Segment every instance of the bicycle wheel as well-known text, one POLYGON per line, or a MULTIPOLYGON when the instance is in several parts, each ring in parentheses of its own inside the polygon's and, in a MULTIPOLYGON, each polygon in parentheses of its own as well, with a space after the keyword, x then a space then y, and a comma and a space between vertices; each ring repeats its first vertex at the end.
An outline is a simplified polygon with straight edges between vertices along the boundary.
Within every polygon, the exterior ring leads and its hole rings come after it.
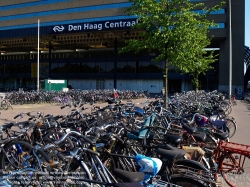
POLYGON ((229 153, 222 155, 222 156, 219 162, 219 169, 223 178, 225 179, 226 183, 230 186, 247 186, 249 185, 250 167, 250 157, 248 156, 242 155, 238 153, 230 153, 229 151, 229 153))
POLYGON ((1 102, 1 107, 5 110, 9 109, 8 108, 8 106, 6 102, 4 101, 1 102))
POLYGON ((31 168, 35 168, 35 166, 37 163, 37 161, 35 155, 34 156, 33 151, 34 147, 30 144, 29 143, 24 141, 15 140, 13 141, 8 143, 3 147, 4 151, 4 153, 2 149, 0 156, 0 169, 2 169, 6 171, 12 171, 29 167, 31 168))
POLYGON ((231 119, 226 119, 226 124, 229 135, 229 138, 232 138, 234 136, 235 132, 236 132, 237 126, 233 120, 231 119))
POLYGON ((12 105, 9 101, 7 103, 9 109, 10 107, 12 111, 13 109, 12 105))
POLYGON ((226 107, 225 114, 227 116, 232 112, 232 108, 230 104, 229 106, 226 107))
POLYGON ((174 185, 175 184, 179 186, 188 187, 204 187, 209 186, 205 183, 201 183, 203 182, 194 179, 190 177, 179 174, 173 174, 175 175, 171 175, 171 181, 174 185))

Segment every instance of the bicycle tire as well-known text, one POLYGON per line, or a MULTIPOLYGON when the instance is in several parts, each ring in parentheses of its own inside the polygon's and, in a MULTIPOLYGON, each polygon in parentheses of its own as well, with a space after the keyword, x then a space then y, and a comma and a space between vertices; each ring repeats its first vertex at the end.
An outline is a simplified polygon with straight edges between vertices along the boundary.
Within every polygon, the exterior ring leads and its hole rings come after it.
POLYGON ((174 174, 172 175, 171 176, 171 183, 181 186, 186 187, 206 187, 209 186, 205 183, 203 183, 190 177, 179 174, 174 174))
POLYGON ((6 102, 4 101, 1 102, 1 106, 4 110, 8 110, 8 106, 6 102))
POLYGON ((227 117, 226 122, 226 124, 229 135, 229 138, 232 138, 234 135, 236 131, 237 127, 237 126, 233 120, 232 119, 228 119, 227 117))
MULTIPOLYGON (((17 140, 16 140, 6 143, 3 148, 7 155, 8 156, 8 155, 8 151, 11 150, 12 152, 12 154, 10 156, 9 154, 10 157, 7 157, 12 161, 14 162, 10 163, 9 163, 8 159, 7 159, 5 154, 1 150, 0 157, 0 169, 4 170, 8 169, 5 167, 11 167, 11 165, 14 169, 15 170, 19 169, 23 169, 21 165, 21 163, 17 163, 18 161, 18 159, 23 159, 19 157, 21 156, 19 155, 13 155, 14 150, 15 152, 15 148, 17 144, 20 144, 24 152, 27 152, 28 155, 32 157, 33 155, 32 151, 34 148, 30 143, 23 141, 17 140), (16 156, 13 158, 11 156, 16 156), (9 165, 5 164, 8 163, 9 165), (15 164, 17 165, 14 165, 15 164)), ((27 166, 22 166, 25 167, 27 166)))
POLYGON ((247 184, 242 184, 240 183, 244 182, 244 173, 246 174, 245 177, 248 177, 250 173, 250 157, 242 154, 229 152, 221 156, 218 166, 219 170, 220 171, 222 176, 228 185, 233 187, 234 186, 238 186, 245 185, 247 184), (246 166, 247 163, 248 165, 248 167, 244 167, 246 166), (237 178, 239 176, 241 177, 239 177, 237 181, 237 178))
POLYGON ((12 111, 13 109, 12 105, 9 101, 7 104, 9 109, 10 107, 12 111))
POLYGON ((232 111, 232 106, 230 105, 226 107, 225 115, 228 116, 232 111))

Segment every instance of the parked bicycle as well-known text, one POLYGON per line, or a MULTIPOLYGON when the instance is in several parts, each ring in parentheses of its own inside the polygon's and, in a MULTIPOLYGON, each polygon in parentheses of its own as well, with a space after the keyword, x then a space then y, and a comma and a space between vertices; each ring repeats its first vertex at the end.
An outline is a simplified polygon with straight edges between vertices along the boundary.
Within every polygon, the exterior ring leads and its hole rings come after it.
POLYGON ((8 110, 9 108, 12 109, 13 109, 13 108, 9 99, 1 97, 0 98, 0 108, 4 110, 8 110))

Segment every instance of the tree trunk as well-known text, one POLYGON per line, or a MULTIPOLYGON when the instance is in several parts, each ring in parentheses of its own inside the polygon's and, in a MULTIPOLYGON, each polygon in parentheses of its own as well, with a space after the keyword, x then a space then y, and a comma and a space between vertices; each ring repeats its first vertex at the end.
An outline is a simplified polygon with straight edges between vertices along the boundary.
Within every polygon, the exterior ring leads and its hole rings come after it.
POLYGON ((194 81, 195 85, 195 97, 197 101, 197 94, 199 86, 199 84, 198 73, 195 73, 194 81))
POLYGON ((167 108, 168 104, 168 63, 166 59, 165 66, 165 108, 167 108))

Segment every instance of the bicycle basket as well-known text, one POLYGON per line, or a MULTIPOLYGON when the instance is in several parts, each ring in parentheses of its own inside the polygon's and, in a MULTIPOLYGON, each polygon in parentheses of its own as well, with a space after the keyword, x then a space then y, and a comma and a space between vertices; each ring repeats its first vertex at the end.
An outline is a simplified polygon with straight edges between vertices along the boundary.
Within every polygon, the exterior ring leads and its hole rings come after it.
POLYGON ((196 147, 183 146, 182 149, 186 151, 186 157, 190 157, 190 159, 198 161, 202 159, 200 158, 205 155, 205 151, 204 151, 199 147, 198 146, 196 147))
POLYGON ((98 111, 97 116, 97 123, 98 125, 102 125, 106 123, 111 123, 115 120, 114 119, 112 112, 108 111, 98 111))

